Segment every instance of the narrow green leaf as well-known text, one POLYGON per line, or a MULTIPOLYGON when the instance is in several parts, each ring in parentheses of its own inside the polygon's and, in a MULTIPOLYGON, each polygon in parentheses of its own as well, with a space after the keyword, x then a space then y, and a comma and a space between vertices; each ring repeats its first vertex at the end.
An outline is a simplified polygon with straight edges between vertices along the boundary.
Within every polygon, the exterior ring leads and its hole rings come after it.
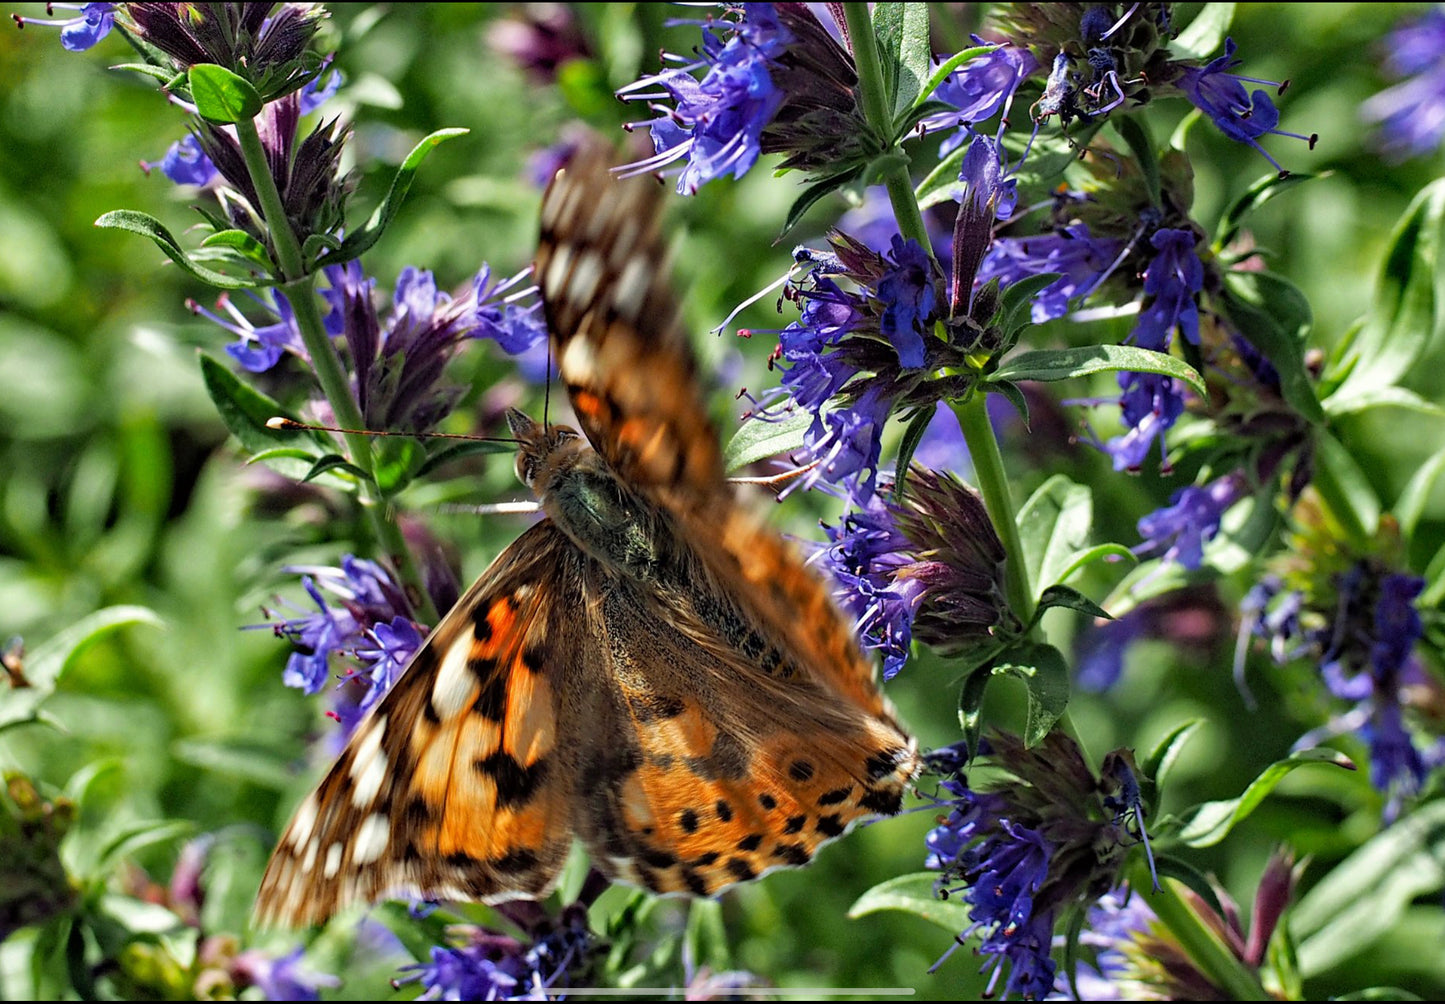
MULTIPOLYGON (((300 479, 302 483, 307 483, 328 472, 342 472, 360 480, 370 480, 365 471, 350 462, 344 457, 338 454, 327 454, 316 459, 304 476, 300 479)), ((274 455, 280 451, 267 451, 274 455)))
POLYGON ((1221 47, 1233 18, 1236 4, 1212 2, 1204 5, 1190 24, 1170 45, 1171 50, 1186 58, 1205 59, 1211 56, 1221 47))
POLYGON ((1019 510, 1017 523, 1024 551, 1029 581, 1044 589, 1057 583, 1059 574, 1087 544, 1093 521, 1092 494, 1087 487, 1076 484, 1063 475, 1054 475, 1038 488, 1019 510))
POLYGON ((441 911, 429 912, 419 916, 409 905, 392 900, 375 904, 368 913, 368 917, 379 922, 396 937, 406 951, 418 962, 430 962, 432 948, 447 941, 445 913, 441 911))
POLYGON ((179 84, 185 77, 184 73, 178 74, 173 70, 145 63, 123 63, 110 65, 109 69, 113 70, 135 72, 142 75, 151 77, 165 85, 172 85, 164 89, 172 89, 174 85, 179 84))
POLYGON ((1000 325, 1006 338, 1010 339, 1023 327, 1031 322, 1032 301, 1039 292, 1051 285, 1061 277, 1059 273, 1041 272, 1014 282, 1001 290, 999 304, 1000 325))
POLYGON ((1168 354, 1130 346, 1112 345, 1097 345, 1067 349, 1030 351, 1011 356, 990 376, 990 380, 1034 381, 1055 381, 1104 372, 1138 372, 1170 376, 1183 382, 1201 396, 1207 394, 1201 375, 1186 363, 1168 354))
POLYGON ((922 872, 899 876, 877 885, 860 896, 848 911, 848 918, 853 919, 873 913, 888 910, 902 911, 923 918, 956 935, 970 926, 969 905, 961 900, 939 899, 934 892, 934 884, 937 874, 932 872, 922 872))
POLYGON ((1043 611, 1053 608, 1062 608, 1071 609, 1091 617, 1105 619, 1112 619, 1108 612, 1086 596, 1069 586, 1054 584, 1045 589, 1039 597, 1034 623, 1038 623, 1038 617, 1043 611))
POLYGON ((915 188, 915 194, 920 209, 926 209, 934 205, 961 198, 966 190, 966 185, 959 180, 963 160, 968 148, 964 145, 952 151, 937 164, 934 168, 915 188))
POLYGON ((415 439, 399 437, 386 437, 378 441, 374 450, 373 471, 376 482, 384 496, 391 496, 407 485, 426 461, 425 445, 415 439))
POLYGON ((1275 196, 1307 180, 1312 180, 1318 176, 1306 173, 1281 176, 1277 173, 1270 173, 1254 183, 1229 206, 1221 219, 1215 241, 1215 247, 1226 247, 1233 242, 1247 216, 1275 196))
POLYGON ((1412 903, 1421 896, 1436 896, 1445 884, 1445 799, 1424 803, 1371 838, 1348 857, 1327 870, 1291 910, 1290 923, 1298 945, 1300 972, 1307 978, 1338 966, 1366 949, 1392 930, 1412 903))
POLYGON ((97 873, 106 872, 123 857, 133 854, 146 847, 180 838, 194 832, 195 828, 191 822, 184 820, 153 820, 130 825, 103 844, 96 862, 97 873))
POLYGON ((724 449, 724 464, 727 471, 732 472, 755 462, 795 450, 802 446, 804 434, 812 422, 812 414, 797 409, 778 421, 768 421, 755 417, 741 423, 724 449))
POLYGON ((966 676, 960 692, 959 707, 959 719, 967 747, 973 753, 977 752, 982 732, 982 704, 988 686, 992 679, 992 673, 982 665, 966 676))
POLYGON ((1283 397, 1305 418, 1315 424, 1322 424, 1325 418, 1304 360, 1304 340, 1313 321, 1309 305, 1298 288, 1288 281, 1269 273, 1229 271, 1225 275, 1225 288, 1222 303, 1225 312, 1246 339, 1267 357, 1278 373, 1283 397))
MULTIPOLYGON (((1159 854, 1155 858, 1155 873, 1162 878, 1171 878, 1183 884, 1205 900, 1219 916, 1226 915, 1218 899, 1218 894, 1206 875, 1187 861, 1171 855, 1159 854)), ((1141 884, 1135 888, 1144 888, 1141 884)))
POLYGON ((929 74, 931 51, 929 43, 929 13, 926 5, 915 3, 880 3, 875 6, 874 20, 880 54, 884 54, 885 66, 892 65, 893 115, 896 119, 913 106, 921 93, 929 74))
POLYGON ((1105 543, 1088 548, 1075 554, 1072 559, 1058 574, 1057 582, 1067 582, 1076 572, 1093 563, 1105 560, 1124 560, 1134 564, 1139 560, 1133 551, 1121 544, 1113 543, 1105 543))
POLYGON ((997 48, 997 45, 981 45, 961 50, 942 63, 931 75, 915 100, 915 106, 928 100, 937 88, 962 65, 997 48))
POLYGON ((225 425, 247 451, 258 452, 279 447, 306 449, 315 445, 308 433, 301 430, 273 429, 266 426, 267 421, 274 417, 290 417, 277 402, 245 383, 224 364, 210 356, 202 354, 200 360, 203 382, 225 425))
POLYGON ((985 392, 999 394, 1012 405, 1020 417, 1025 429, 1029 428, 1030 414, 1027 400, 1018 385, 1010 381, 992 381, 984 386, 985 392))
POLYGON ((104 608, 81 619, 40 644, 26 655, 25 674, 31 685, 29 689, 46 695, 53 690, 57 681, 78 655, 106 635, 120 628, 136 624, 144 624, 158 628, 165 628, 167 624, 154 611, 142 606, 123 605, 104 608))
POLYGON ((1137 115, 1116 115, 1110 116, 1109 123, 1125 142, 1134 156, 1137 165, 1142 174, 1152 206, 1162 206, 1159 165, 1154 144, 1143 118, 1137 115))
POLYGON ((854 182, 863 173, 864 165, 855 165, 849 169, 821 179, 808 185, 789 208, 784 224, 780 231, 780 238, 791 231, 814 204, 828 194, 854 182))
POLYGON ((271 260, 265 247, 260 241, 245 231, 237 229, 227 229, 212 234, 201 241, 201 247, 206 248, 219 247, 231 250, 263 269, 267 275, 274 276, 276 272, 274 264, 271 260))
POLYGON ((340 248, 325 255, 317 264, 317 268, 344 263, 358 257, 374 245, 397 214, 423 161, 441 143, 467 133, 467 129, 451 128, 433 132, 418 143, 406 157, 393 178, 387 195, 364 226, 351 234, 344 240, 340 248))
POLYGON ((282 756, 270 745, 243 737, 224 738, 190 738, 176 741, 170 749, 177 760, 211 771, 247 780, 276 791, 287 790, 295 781, 294 766, 290 759, 282 756))
POLYGON ((1235 825, 1248 816, 1279 783, 1289 773, 1301 766, 1324 763, 1354 769, 1353 762, 1337 751, 1325 748, 1312 748, 1295 753, 1270 765, 1236 798, 1203 803, 1196 808, 1188 823, 1179 834, 1179 840, 1194 848, 1213 846, 1225 838, 1235 825))
POLYGON ((1400 529, 1401 535, 1406 542, 1410 541, 1436 482, 1445 466, 1445 450, 1441 450, 1428 459, 1412 476, 1397 500, 1392 510, 1400 529))
POLYGON ((1420 1001, 1425 999, 1405 989, 1388 986, 1378 986, 1330 997, 1332 1001, 1420 1001))
POLYGON ((1000 656, 991 669, 991 674, 1012 676, 1024 681, 1027 693, 1027 715, 1023 738, 1027 747, 1032 747, 1043 741, 1067 709, 1070 687, 1067 663, 1060 650, 1050 645, 1025 641, 1010 648, 1000 656))
POLYGON ((1321 431, 1316 438, 1315 451, 1315 486, 1320 492, 1338 520, 1346 527, 1359 533, 1365 538, 1372 537, 1378 527, 1381 508, 1380 502, 1368 477, 1350 452, 1329 433, 1321 431), (1338 511, 1343 505, 1345 512, 1338 511))
POLYGON ((906 478, 913 455, 937 410, 930 408, 921 408, 916 411, 907 424, 900 445, 894 469, 898 472, 892 496, 895 502, 902 499, 906 483, 906 478))
POLYGON ((1445 179, 1436 180, 1420 191, 1397 224, 1379 274, 1373 301, 1362 328, 1341 364, 1354 367, 1335 392, 1343 398, 1397 383, 1409 370, 1427 346, 1441 335, 1443 317, 1436 296, 1436 278, 1440 263, 1441 228, 1445 215, 1445 179))
POLYGON ((419 479, 448 463, 473 455, 484 454, 515 453, 518 446, 513 442, 500 442, 476 440, 452 443, 428 456, 415 475, 419 479))
POLYGON ((227 69, 215 64, 196 64, 189 67, 188 74, 190 93, 198 114, 209 121, 219 124, 231 124, 251 119, 260 113, 265 104, 260 95, 248 81, 227 69))
POLYGON ((1326 413, 1332 418, 1379 408, 1397 408, 1439 419, 1445 419, 1445 409, 1406 388, 1390 385, 1360 390, 1346 395, 1336 394, 1326 398, 1323 404, 1326 413))
POLYGON ((160 221, 147 214, 130 210, 116 210, 102 215, 94 222, 97 227, 122 230, 149 238, 159 247, 162 252, 192 277, 213 286, 224 289, 248 289, 266 285, 267 281, 248 278, 237 278, 209 269, 193 260, 160 221))
POLYGON ((1168 774, 1176 762, 1185 744, 1203 724, 1202 719, 1191 719, 1175 726, 1139 764, 1141 772, 1153 782, 1156 787, 1162 787, 1168 774))

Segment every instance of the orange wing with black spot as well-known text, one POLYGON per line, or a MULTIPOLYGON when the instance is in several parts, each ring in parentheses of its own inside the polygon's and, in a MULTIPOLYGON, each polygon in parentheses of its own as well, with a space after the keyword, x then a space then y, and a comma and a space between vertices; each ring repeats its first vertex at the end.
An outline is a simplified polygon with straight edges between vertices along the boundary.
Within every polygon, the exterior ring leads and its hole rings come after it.
POLYGON ((486 901, 546 894, 570 848, 580 723, 587 720, 572 675, 584 664, 581 583, 585 559, 559 529, 545 521, 529 529, 505 551, 434 630, 387 695, 362 722, 327 776, 296 812, 266 870, 256 908, 259 921, 296 926, 322 921, 352 902, 371 902, 389 893, 486 901))

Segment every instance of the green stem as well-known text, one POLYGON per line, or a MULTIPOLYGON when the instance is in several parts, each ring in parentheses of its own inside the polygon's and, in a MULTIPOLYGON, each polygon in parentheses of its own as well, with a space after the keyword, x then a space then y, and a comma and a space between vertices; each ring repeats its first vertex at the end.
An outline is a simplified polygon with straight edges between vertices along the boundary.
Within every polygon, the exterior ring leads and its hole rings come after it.
MULTIPOLYGON (((351 391, 350 383, 316 303, 314 276, 306 274, 300 246, 284 210, 284 205, 253 120, 242 120, 236 126, 244 160, 261 204, 260 208, 285 281, 279 287, 293 308, 297 326, 323 393, 340 427, 349 430, 363 430, 365 421, 351 391)), ((384 555, 393 565, 412 602, 417 618, 434 626, 439 618, 391 508, 373 479, 374 459, 370 439, 359 431, 343 432, 350 460, 368 475, 361 480, 362 504, 384 555)))
POLYGON ((882 67, 867 3, 845 3, 845 18, 859 80, 860 103, 867 122, 881 143, 882 153, 877 163, 881 168, 881 179, 889 195, 901 235, 917 242, 931 255, 931 243, 917 202, 909 172, 910 161, 894 137, 889 95, 886 91, 882 67))
MULTIPOLYGON (((1269 1000, 1256 974, 1247 967, 1179 894, 1180 885, 1174 879, 1164 878, 1159 891, 1149 894, 1145 899, 1161 922, 1179 942, 1190 959, 1207 979, 1233 1000, 1269 1000)), ((1148 888, 1146 875, 1141 867, 1134 869, 1137 890, 1148 888)))
POLYGON ((1325 503, 1329 512, 1340 525, 1350 542, 1367 548, 1372 534, 1360 520, 1355 506, 1351 504, 1345 487, 1338 478, 1334 465, 1329 462, 1328 456, 1318 451, 1311 484, 1325 503))
POLYGON ((953 405, 972 459, 976 479, 992 523, 1004 546, 1006 557, 1006 593, 1010 606, 1023 623, 1030 623, 1034 613, 1033 586, 1031 582, 1001 453, 986 411, 986 394, 977 393, 953 405))

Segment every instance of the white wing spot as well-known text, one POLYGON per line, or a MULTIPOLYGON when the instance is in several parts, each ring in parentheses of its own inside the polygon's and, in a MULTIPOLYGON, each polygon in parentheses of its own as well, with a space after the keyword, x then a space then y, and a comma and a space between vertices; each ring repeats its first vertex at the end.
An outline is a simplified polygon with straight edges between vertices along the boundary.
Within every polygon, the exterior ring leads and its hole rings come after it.
POLYGON ((376 861, 385 850, 389 841, 390 828, 388 819, 384 814, 375 813, 367 817, 358 830, 353 847, 352 867, 364 865, 376 861))
POLYGON ((314 792, 306 798, 298 809, 290 827, 288 839, 293 848, 299 850, 310 838, 318 818, 318 808, 314 792))
POLYGON ((301 862, 300 868, 303 873, 309 873, 315 863, 319 849, 319 839, 314 839, 309 842, 304 856, 301 862))
POLYGON ((575 309, 583 310, 591 303, 602 275, 603 267, 600 257, 595 251, 584 250, 578 257, 568 285, 562 292, 575 309))
POLYGON ((350 768, 350 775, 355 783, 351 801, 357 809, 366 809, 370 807, 379 793, 386 779, 388 764, 387 756, 380 748, 386 725, 386 716, 381 716, 374 722, 356 748, 350 768))
POLYGON ((586 338, 573 338, 568 344, 559 363, 559 369, 565 380, 573 382, 589 381, 593 377, 596 367, 595 353, 592 343, 586 338))
POLYGON ((620 317, 636 322, 642 307, 643 299, 648 291, 650 274, 652 270, 651 262, 644 258, 633 258, 625 267, 615 284, 612 297, 620 317))
POLYGON ((442 658, 433 687, 432 698, 433 706, 438 716, 444 720, 452 718, 461 712, 471 700, 474 687, 474 678, 467 667, 471 645, 470 640, 465 638, 451 645, 442 658))
POLYGON ((340 870, 344 849, 340 842, 333 842, 327 849, 323 870, 324 877, 328 879, 334 878, 340 870))
POLYGON ((571 270, 573 257, 572 248, 568 245, 558 245, 555 250, 552 260, 548 263, 545 275, 541 277, 542 285, 547 294, 554 296, 563 289, 567 278, 571 270))

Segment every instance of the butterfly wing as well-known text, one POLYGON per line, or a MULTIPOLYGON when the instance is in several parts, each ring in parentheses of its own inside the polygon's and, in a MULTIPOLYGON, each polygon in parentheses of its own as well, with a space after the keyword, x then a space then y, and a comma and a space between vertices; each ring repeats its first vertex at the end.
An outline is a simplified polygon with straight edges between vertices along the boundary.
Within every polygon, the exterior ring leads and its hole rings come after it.
POLYGON ((819 846, 862 817, 898 812, 903 788, 914 772, 912 741, 891 721, 865 711, 804 674, 765 673, 738 652, 700 645, 667 619, 654 616, 656 604, 634 584, 619 581, 601 600, 603 628, 620 718, 627 726, 606 750, 586 758, 581 789, 589 804, 577 824, 597 868, 657 892, 707 895, 780 866, 806 865, 819 846))
POLYGON ((296 812, 267 867, 256 906, 258 921, 296 926, 320 922, 352 902, 370 902, 390 892, 426 897, 492 901, 546 895, 570 847, 578 746, 575 731, 590 715, 588 691, 574 680, 587 636, 581 585, 587 560, 555 525, 545 521, 530 528, 501 555, 433 631, 386 696, 361 723, 323 781, 296 812))
POLYGON ((550 183, 541 209, 541 235, 534 268, 554 342, 558 367, 585 435, 618 475, 632 487, 652 492, 677 505, 691 506, 717 492, 724 481, 718 435, 703 404, 694 359, 681 328, 659 225, 661 186, 644 179, 616 180, 609 172, 610 160, 603 144, 586 145, 550 183))

